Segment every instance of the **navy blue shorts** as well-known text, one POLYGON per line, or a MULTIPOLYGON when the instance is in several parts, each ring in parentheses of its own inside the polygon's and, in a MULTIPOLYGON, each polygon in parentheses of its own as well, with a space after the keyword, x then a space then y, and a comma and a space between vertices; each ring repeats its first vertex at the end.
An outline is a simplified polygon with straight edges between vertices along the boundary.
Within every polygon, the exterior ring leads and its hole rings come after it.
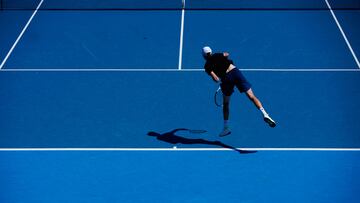
POLYGON ((224 78, 221 79, 221 86, 220 84, 223 94, 226 96, 231 96, 231 95, 234 91, 234 87, 235 85, 240 92, 241 93, 248 91, 251 87, 251 85, 246 79, 238 68, 234 68, 234 69, 227 73, 224 78))

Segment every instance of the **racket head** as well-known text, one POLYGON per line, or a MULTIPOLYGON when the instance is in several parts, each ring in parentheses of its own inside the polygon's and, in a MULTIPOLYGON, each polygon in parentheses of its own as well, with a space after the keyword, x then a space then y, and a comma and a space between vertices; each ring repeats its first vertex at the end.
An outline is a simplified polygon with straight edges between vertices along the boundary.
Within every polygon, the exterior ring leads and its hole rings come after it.
POLYGON ((215 93, 214 97, 214 101, 216 106, 221 107, 223 106, 223 94, 220 86, 219 86, 215 93))

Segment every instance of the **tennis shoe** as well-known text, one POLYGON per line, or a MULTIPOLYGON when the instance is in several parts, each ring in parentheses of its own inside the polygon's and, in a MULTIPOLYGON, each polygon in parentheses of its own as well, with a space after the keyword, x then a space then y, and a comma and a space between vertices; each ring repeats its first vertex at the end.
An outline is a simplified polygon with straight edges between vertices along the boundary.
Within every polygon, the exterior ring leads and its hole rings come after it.
POLYGON ((227 136, 227 135, 231 134, 230 128, 227 126, 226 125, 223 129, 223 131, 218 135, 221 137, 227 136))
POLYGON ((264 121, 269 124, 269 126, 273 128, 274 126, 275 128, 276 124, 274 120, 268 115, 266 115, 268 114, 264 115, 264 121))

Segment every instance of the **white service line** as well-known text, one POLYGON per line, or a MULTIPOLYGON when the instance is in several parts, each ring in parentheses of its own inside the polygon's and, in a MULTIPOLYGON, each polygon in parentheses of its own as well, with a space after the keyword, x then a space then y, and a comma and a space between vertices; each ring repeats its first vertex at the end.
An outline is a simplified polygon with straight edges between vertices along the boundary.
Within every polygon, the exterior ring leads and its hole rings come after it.
MULTIPOLYGON (((174 148, 0 148, 0 151, 233 151, 233 149, 223 148, 178 148, 172 147, 174 148)), ((255 151, 360 151, 360 148, 237 148, 238 150, 255 151)))
MULTIPOLYGON (((189 69, 181 69, 181 70, 173 68, 171 69, 141 69, 137 68, 133 69, 109 68, 96 68, 72 69, 74 68, 68 69, 51 68, 41 69, 25 69, 15 68, 13 69, 1 69, 0 71, 5 72, 204 72, 204 69, 199 68, 189 69)), ((319 68, 315 69, 303 69, 289 68, 283 69, 279 68, 257 69, 247 69, 238 69, 245 72, 359 72, 360 70, 359 68, 354 68, 350 69, 348 68, 340 69, 342 68, 327 69, 323 69, 319 68)))
POLYGON ((339 29, 347 45, 350 50, 351 53, 359 69, 360 69, 360 65, 359 61, 348 40, 346 35, 341 26, 332 8, 328 1, 329 0, 325 0, 326 3, 339 29))
POLYGON ((26 30, 34 17, 36 14, 38 10, 41 6, 44 0, 41 0, 36 9, 28 21, 20 34, 17 38, 13 45, 2 62, 0 66, 0 70, 1 70, 9 57, 16 46, 26 30))
POLYGON ((182 0, 182 9, 181 22, 180 39, 179 55, 178 70, 181 70, 182 68, 182 60, 183 46, 183 42, 184 26, 185 9, 185 0, 182 0))

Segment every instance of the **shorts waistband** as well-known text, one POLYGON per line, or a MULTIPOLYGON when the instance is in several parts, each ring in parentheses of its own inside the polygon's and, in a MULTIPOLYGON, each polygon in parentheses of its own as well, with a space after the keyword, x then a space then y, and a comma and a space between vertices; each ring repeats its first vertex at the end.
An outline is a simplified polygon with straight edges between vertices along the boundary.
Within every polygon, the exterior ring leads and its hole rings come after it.
POLYGON ((235 68, 236 70, 236 66, 232 64, 231 63, 226 71, 226 73, 228 73, 234 70, 235 68))

